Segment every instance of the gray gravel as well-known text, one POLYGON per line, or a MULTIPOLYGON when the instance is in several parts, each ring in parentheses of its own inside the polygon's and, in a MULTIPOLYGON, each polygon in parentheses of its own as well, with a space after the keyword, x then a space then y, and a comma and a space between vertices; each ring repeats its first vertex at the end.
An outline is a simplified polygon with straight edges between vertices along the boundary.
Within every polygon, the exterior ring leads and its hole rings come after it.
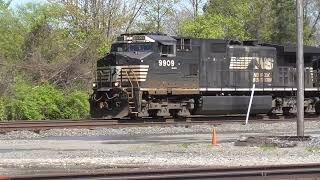
POLYGON ((92 150, 84 149, 73 150, 68 148, 64 149, 39 148, 39 150, 23 151, 18 151, 14 153, 1 153, 1 158, 0 167, 31 168, 46 168, 51 167, 56 168, 60 167, 69 168, 86 168, 84 167, 98 168, 104 166, 109 167, 164 166, 166 167, 171 166, 234 166, 284 164, 299 163, 316 163, 320 161, 319 153, 310 151, 305 147, 300 147, 292 149, 281 148, 275 148, 265 149, 262 147, 236 147, 231 143, 224 143, 217 147, 213 147, 209 144, 194 144, 186 145, 182 144, 170 145, 143 145, 139 146, 131 145, 122 145, 117 152, 117 146, 111 146, 112 148, 101 149, 101 147, 92 145, 92 150))
POLYGON ((148 127, 115 129, 109 128, 98 128, 93 130, 85 129, 62 129, 42 131, 39 134, 27 131, 13 132, 2 135, 0 135, 0 174, 20 173, 22 169, 44 169, 61 168, 69 171, 83 169, 88 170, 108 168, 131 167, 145 167, 196 166, 236 166, 259 165, 293 164, 302 163, 320 163, 320 122, 315 121, 313 122, 305 122, 306 131, 306 135, 313 135, 312 141, 298 143, 297 147, 291 148, 257 147, 242 147, 234 146, 233 142, 241 136, 264 135, 295 135, 296 124, 293 122, 283 122, 268 124, 253 123, 246 126, 239 124, 225 124, 215 127, 217 132, 219 147, 213 147, 211 143, 213 125, 196 125, 189 127, 148 127))
MULTIPOLYGON (((267 133, 271 135, 277 135, 282 134, 291 135, 295 135, 296 126, 295 122, 264 123, 258 123, 254 122, 246 126, 239 123, 233 123, 223 124, 216 127, 212 125, 195 125, 185 128, 187 127, 135 127, 119 129, 107 128, 97 128, 93 130, 87 129, 54 129, 42 131, 38 134, 33 132, 25 131, 16 131, 5 134, 0 134, 0 140, 11 139, 32 139, 48 137, 57 136, 135 136, 152 135, 175 134, 212 133, 212 129, 215 128, 217 129, 217 133, 232 133, 236 132, 241 133, 250 133, 254 134, 259 133, 267 133)), ((305 126, 306 130, 318 131, 319 128, 319 135, 320 133, 320 122, 316 121, 306 121, 305 126)))

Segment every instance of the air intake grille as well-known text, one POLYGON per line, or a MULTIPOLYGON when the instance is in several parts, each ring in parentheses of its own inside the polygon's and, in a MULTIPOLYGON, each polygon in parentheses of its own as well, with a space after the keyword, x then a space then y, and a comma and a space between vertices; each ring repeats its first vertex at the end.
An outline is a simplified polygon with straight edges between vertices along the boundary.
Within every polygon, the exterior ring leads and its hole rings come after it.
POLYGON ((146 81, 147 76, 149 67, 149 65, 129 65, 127 66, 112 66, 98 67, 97 70, 97 80, 101 82, 118 82, 123 81, 121 82, 129 81, 129 80, 133 82, 142 82, 146 81))

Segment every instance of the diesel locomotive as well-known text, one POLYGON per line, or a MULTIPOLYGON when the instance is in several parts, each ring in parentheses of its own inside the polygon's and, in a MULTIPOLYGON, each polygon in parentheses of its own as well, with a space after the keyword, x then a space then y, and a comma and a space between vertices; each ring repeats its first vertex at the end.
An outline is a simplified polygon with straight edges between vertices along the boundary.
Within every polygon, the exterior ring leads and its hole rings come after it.
MULTIPOLYGON (((213 39, 205 39, 178 37, 169 36, 164 34, 137 33, 135 34, 124 34, 117 38, 116 42, 112 44, 110 53, 101 59, 97 61, 96 77, 93 86, 93 92, 90 98, 90 113, 93 118, 104 118, 153 117, 188 117, 192 115, 237 114, 246 113, 250 98, 251 90, 255 86, 251 110, 252 114, 280 114, 288 115, 296 112, 296 45, 281 45, 262 43, 255 41, 236 41, 213 39)), ((320 66, 319 62, 320 56, 320 47, 304 46, 304 55, 305 69, 304 73, 305 81, 305 111, 320 114, 320 66)))

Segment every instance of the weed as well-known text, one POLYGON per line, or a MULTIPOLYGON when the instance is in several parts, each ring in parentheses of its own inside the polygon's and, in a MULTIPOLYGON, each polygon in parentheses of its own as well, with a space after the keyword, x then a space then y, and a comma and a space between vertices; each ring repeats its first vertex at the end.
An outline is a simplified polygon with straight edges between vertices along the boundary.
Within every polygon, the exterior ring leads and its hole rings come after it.
POLYGON ((274 151, 276 150, 276 146, 270 146, 264 145, 260 147, 263 152, 267 152, 274 151))
POLYGON ((180 145, 185 149, 187 149, 190 145, 191 144, 184 143, 180 145))
POLYGON ((306 151, 311 152, 320 152, 320 146, 307 146, 306 149, 306 151))

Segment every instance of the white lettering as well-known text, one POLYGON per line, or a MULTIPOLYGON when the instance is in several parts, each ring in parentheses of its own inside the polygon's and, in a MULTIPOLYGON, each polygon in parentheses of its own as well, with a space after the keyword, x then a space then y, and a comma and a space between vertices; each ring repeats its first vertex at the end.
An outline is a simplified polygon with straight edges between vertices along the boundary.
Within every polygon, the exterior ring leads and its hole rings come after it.
POLYGON ((229 68, 232 69, 247 69, 249 65, 249 64, 254 63, 251 65, 254 65, 255 69, 259 69, 272 70, 273 68, 274 59, 270 57, 231 57, 230 64, 229 68))
POLYGON ((174 67, 175 65, 175 64, 174 60, 158 60, 158 64, 159 66, 168 67, 174 67))

